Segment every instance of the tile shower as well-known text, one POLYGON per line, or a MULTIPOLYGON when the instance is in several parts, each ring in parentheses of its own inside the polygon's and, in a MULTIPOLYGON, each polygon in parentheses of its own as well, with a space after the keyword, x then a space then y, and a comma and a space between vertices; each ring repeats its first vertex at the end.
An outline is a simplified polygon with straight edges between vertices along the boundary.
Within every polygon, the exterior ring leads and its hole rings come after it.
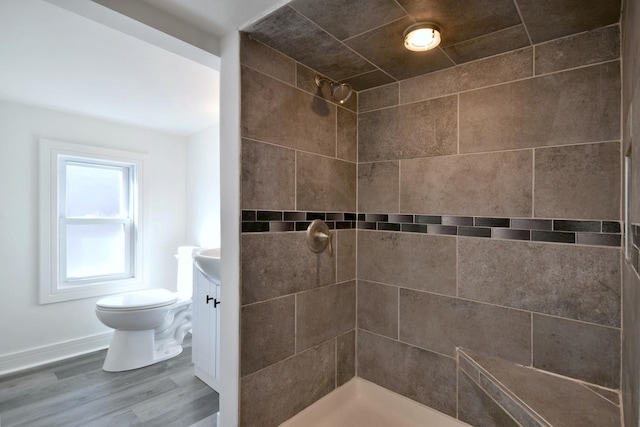
POLYGON ((457 402, 476 399, 481 392, 475 382, 457 379, 456 347, 566 376, 609 389, 620 389, 621 313, 621 270, 620 179, 621 171, 619 26, 614 25, 360 92, 345 106, 334 104, 313 85, 314 71, 244 35, 242 43, 242 192, 241 425, 276 426, 356 375, 469 423, 457 402), (305 247, 304 231, 310 219, 323 218, 334 228, 335 257, 314 254, 305 247), (608 41, 594 46, 591 42, 596 35, 608 41))

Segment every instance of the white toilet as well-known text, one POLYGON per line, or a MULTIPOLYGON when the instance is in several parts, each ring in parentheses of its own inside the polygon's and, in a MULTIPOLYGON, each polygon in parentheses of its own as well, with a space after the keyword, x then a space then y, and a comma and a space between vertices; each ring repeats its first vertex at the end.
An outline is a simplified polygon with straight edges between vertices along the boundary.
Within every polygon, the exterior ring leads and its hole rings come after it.
MULTIPOLYGON (((115 329, 102 370, 109 372, 120 372, 144 367, 179 355, 182 351, 182 344, 185 334, 192 329, 192 280, 178 276, 178 292, 174 293, 164 289, 150 289, 109 296, 97 301, 95 310, 98 318, 104 325, 115 329)), ((182 253, 190 250, 179 248, 179 263, 189 262, 189 269, 181 268, 191 272, 191 255, 181 258, 182 253)))

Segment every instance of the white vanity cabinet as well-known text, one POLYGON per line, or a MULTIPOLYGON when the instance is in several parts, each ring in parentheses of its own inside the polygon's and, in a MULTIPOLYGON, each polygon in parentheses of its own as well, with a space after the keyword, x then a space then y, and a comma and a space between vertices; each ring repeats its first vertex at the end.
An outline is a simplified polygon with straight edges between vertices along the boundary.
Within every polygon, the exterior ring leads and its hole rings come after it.
POLYGON ((192 359, 195 370, 195 375, 213 389, 220 393, 219 380, 220 363, 219 350, 220 300, 220 285, 208 280, 198 269, 194 267, 194 283, 192 312, 193 320, 192 359))

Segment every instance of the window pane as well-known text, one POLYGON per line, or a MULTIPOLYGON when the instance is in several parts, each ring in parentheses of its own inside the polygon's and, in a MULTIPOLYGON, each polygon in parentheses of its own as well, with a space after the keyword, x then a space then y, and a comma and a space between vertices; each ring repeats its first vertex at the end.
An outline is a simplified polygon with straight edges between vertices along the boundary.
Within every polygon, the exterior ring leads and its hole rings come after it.
POLYGON ((66 217, 126 217, 127 205, 127 168, 121 167, 110 167, 86 164, 79 164, 68 162, 66 166, 66 217))
POLYGON ((78 278, 124 274, 126 269, 125 259, 126 249, 125 228, 123 224, 68 224, 66 228, 67 233, 66 264, 67 278, 78 278))

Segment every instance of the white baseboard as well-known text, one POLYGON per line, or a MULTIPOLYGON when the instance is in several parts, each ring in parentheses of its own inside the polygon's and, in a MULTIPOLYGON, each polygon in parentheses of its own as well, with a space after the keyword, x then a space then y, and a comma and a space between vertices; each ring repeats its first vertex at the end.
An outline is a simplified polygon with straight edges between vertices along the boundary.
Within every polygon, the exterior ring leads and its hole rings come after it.
POLYGON ((42 365, 107 348, 110 342, 113 331, 100 334, 45 346, 14 353, 4 355, 0 355, 0 375, 4 375, 10 373, 42 365))

